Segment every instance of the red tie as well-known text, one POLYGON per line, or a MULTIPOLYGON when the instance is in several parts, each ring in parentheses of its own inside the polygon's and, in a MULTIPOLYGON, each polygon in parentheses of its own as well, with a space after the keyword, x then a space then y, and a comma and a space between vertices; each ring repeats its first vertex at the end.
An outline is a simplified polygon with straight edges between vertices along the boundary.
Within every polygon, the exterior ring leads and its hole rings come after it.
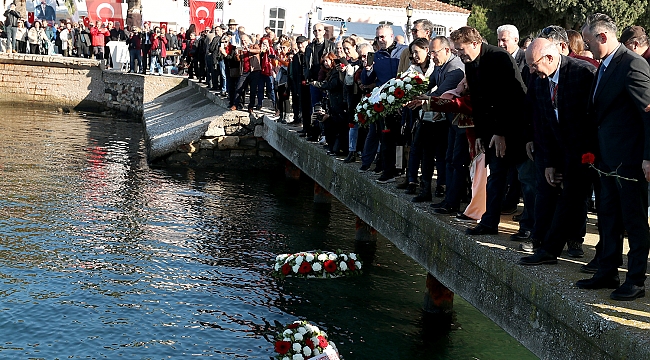
POLYGON ((555 83, 552 94, 551 98, 552 104, 554 109, 557 109, 557 103, 556 101, 558 88, 558 84, 556 83, 555 83))

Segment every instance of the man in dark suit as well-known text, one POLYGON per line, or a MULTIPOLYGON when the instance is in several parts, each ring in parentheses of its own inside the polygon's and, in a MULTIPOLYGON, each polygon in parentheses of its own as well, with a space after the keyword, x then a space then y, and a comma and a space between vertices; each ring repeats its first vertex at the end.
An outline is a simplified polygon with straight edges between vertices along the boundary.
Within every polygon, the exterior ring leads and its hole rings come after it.
POLYGON ((534 255, 522 258, 519 263, 525 265, 554 264, 567 242, 582 242, 583 230, 587 214, 587 203, 591 190, 589 180, 589 168, 581 163, 582 155, 588 152, 594 152, 596 133, 592 120, 588 115, 587 109, 596 68, 587 62, 560 55, 559 50, 553 42, 542 38, 536 38, 526 50, 526 56, 531 72, 538 76, 529 84, 528 94, 534 117, 539 120, 537 128, 541 133, 543 154, 537 160, 542 162, 545 169, 545 180, 553 190, 546 194, 549 205, 552 219, 548 224, 549 228, 541 248, 534 255))
POLYGON ((650 177, 650 82, 650 67, 645 60, 622 45, 616 40, 617 27, 609 16, 597 13, 589 16, 582 30, 583 37, 596 59, 602 59, 590 99, 590 110, 598 127, 598 140, 599 148, 597 168, 610 176, 601 176, 601 203, 598 209, 599 224, 603 245, 603 250, 598 271, 592 278, 578 281, 575 286, 585 289, 597 289, 606 288, 617 289, 609 296, 615 300, 633 300, 645 295, 645 284, 650 240, 647 211, 648 207, 648 181, 650 177), (628 253, 628 271, 625 282, 619 287, 618 267, 622 264, 623 235, 626 230, 630 249, 628 253))
POLYGON ((47 21, 51 23, 55 21, 56 19, 56 14, 55 10, 52 6, 48 5, 46 0, 42 0, 40 5, 36 6, 35 9, 35 18, 39 20, 43 20, 47 21))
POLYGON ((629 26, 622 31, 619 41, 629 49, 641 56, 645 59, 650 63, 650 45, 648 37, 644 28, 640 26, 629 26))
POLYGON ((521 117, 526 91, 520 71, 511 55, 503 49, 482 42, 482 37, 476 29, 466 26, 451 33, 451 38, 458 55, 466 65, 465 73, 472 100, 475 129, 477 138, 474 145, 477 153, 486 152, 486 162, 490 169, 487 186, 486 210, 479 225, 474 228, 467 229, 467 234, 474 235, 497 234, 501 211, 501 207, 509 165, 519 163, 526 156, 521 117))

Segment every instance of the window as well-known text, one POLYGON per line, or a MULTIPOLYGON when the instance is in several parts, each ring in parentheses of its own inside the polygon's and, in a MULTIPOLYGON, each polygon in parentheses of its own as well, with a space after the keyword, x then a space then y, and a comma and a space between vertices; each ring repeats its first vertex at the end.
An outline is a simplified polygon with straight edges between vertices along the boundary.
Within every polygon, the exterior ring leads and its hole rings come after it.
POLYGON ((281 8, 271 8, 269 16, 269 27, 278 37, 282 35, 284 29, 285 23, 285 9, 281 8))
POLYGON ((433 32, 432 36, 447 36, 446 31, 446 27, 441 25, 433 25, 433 27, 432 32, 433 32))
POLYGON ((342 18, 333 16, 330 16, 326 17, 322 20, 327 21, 342 22, 345 20, 342 18))
POLYGON ((394 25, 393 22, 387 21, 380 21, 379 24, 382 25, 392 25, 390 26, 394 25))

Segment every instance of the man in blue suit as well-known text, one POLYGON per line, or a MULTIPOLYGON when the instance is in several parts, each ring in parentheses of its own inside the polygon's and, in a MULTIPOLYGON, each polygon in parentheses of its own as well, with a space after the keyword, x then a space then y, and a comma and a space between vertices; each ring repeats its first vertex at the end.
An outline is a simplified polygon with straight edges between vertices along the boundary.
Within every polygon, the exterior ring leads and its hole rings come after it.
POLYGON ((36 19, 41 20, 45 20, 49 22, 54 22, 56 19, 56 14, 55 10, 52 6, 48 5, 46 0, 41 0, 41 4, 37 6, 35 6, 35 15, 36 19))

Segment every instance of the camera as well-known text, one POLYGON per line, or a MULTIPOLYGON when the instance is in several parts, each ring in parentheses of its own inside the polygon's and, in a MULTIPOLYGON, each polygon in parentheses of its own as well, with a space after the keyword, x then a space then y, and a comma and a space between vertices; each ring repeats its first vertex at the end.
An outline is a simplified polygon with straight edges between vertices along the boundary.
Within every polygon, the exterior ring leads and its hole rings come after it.
POLYGON ((323 122, 324 120, 325 111, 321 103, 316 103, 313 108, 312 117, 312 122, 323 122))

